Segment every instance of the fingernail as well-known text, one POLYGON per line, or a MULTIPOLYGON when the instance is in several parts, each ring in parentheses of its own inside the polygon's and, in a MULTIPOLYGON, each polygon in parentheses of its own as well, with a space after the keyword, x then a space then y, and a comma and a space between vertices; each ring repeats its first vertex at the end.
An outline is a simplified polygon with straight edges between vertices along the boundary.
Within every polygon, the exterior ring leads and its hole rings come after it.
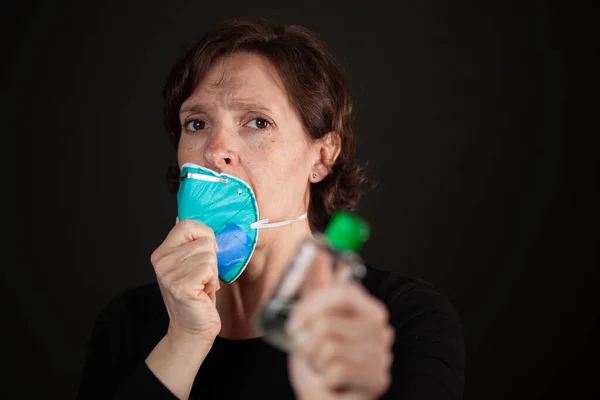
POLYGON ((177 224, 179 221, 178 215, 176 218, 175 224, 177 224))
POLYGON ((216 290, 218 291, 220 288, 220 283, 218 279, 217 281, 216 290))

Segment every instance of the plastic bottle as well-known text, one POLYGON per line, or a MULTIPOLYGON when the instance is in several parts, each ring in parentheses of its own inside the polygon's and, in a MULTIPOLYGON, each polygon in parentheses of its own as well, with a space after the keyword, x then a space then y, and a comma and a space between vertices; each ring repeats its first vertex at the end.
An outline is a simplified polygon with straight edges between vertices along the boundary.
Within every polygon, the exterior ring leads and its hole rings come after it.
POLYGON ((309 291, 318 289, 341 280, 355 279, 361 280, 367 272, 363 261, 358 253, 370 235, 370 228, 367 222, 356 214, 345 212, 338 212, 332 218, 325 231, 303 241, 298 247, 295 254, 288 263, 284 272, 262 310, 255 317, 255 327, 261 333, 264 340, 285 351, 289 350, 290 341, 285 332, 285 325, 291 311, 302 295, 309 291))

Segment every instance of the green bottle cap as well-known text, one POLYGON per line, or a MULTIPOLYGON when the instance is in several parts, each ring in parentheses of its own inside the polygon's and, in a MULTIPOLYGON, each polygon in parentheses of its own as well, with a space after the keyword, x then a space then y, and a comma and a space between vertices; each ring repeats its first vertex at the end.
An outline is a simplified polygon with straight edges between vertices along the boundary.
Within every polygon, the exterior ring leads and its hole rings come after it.
POLYGON ((360 217, 354 214, 340 211, 334 214, 325 231, 325 236, 332 247, 339 251, 345 251, 358 252, 370 235, 370 228, 367 222, 360 217))

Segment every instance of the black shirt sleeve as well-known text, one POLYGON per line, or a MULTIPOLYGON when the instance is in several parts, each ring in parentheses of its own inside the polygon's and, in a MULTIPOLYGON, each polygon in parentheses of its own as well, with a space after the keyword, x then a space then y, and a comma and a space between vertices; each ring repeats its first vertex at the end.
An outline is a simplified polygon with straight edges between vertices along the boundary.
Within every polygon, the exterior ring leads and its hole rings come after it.
POLYGON ((155 376, 148 368, 144 362, 146 355, 140 353, 141 349, 138 337, 134 337, 134 333, 140 329, 139 322, 132 315, 130 308, 131 298, 130 291, 126 291, 120 296, 110 302, 97 318, 87 345, 87 353, 78 387, 77 400, 110 399, 116 400, 140 398, 147 399, 173 400, 177 399, 155 376))
POLYGON ((463 398, 465 355, 463 329, 459 316, 451 303, 426 282, 414 281, 403 285, 402 289, 392 294, 388 300, 391 322, 397 332, 393 349, 394 359, 392 370, 393 382, 388 392, 382 399, 422 400, 420 399, 455 400, 463 398))

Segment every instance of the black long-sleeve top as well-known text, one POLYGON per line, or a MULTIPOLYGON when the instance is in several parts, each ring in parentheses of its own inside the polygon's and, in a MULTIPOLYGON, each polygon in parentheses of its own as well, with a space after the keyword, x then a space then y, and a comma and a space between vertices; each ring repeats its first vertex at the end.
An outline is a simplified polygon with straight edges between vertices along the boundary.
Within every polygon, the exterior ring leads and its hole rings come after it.
MULTIPOLYGON (((390 321, 396 332, 393 349, 392 384, 384 399, 413 400, 457 400, 463 397, 465 363, 463 330, 459 316, 450 302, 425 281, 406 278, 399 274, 369 268, 363 283, 370 293, 384 302, 389 309, 390 321)), ((145 359, 166 333, 169 320, 157 282, 129 288, 110 302, 98 317, 88 343, 87 356, 80 380, 78 400, 103 399, 151 399, 172 400, 177 399, 153 374, 146 366, 145 359)), ((191 393, 192 399, 252 399, 256 398, 295 399, 287 372, 287 355, 260 339, 230 340, 217 337, 211 350, 198 371, 191 393)))

